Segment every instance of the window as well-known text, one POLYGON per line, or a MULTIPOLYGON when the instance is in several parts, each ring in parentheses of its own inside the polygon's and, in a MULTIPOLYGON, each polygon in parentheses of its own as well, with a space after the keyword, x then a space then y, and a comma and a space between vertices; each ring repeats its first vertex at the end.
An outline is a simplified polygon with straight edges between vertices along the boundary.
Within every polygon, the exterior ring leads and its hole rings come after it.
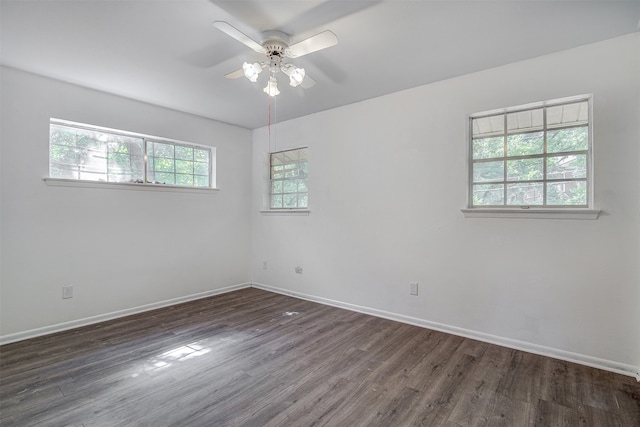
POLYGON ((153 141, 147 141, 147 181, 155 183, 200 187, 209 187, 210 169, 210 149, 205 148, 173 143, 153 141))
POLYGON ((588 208, 591 204, 591 158, 590 101, 588 97, 558 100, 527 108, 511 108, 503 112, 474 114, 470 119, 470 207, 543 207, 550 208, 571 207, 588 208))
POLYGON ((212 168, 214 148, 144 136, 128 132, 114 130, 52 119, 50 125, 49 176, 54 178, 121 183, 160 184, 179 186, 212 188, 213 181, 212 168))
POLYGON ((308 209, 308 192, 307 187, 308 171, 307 148, 302 148, 272 153, 270 154, 270 209, 308 209))

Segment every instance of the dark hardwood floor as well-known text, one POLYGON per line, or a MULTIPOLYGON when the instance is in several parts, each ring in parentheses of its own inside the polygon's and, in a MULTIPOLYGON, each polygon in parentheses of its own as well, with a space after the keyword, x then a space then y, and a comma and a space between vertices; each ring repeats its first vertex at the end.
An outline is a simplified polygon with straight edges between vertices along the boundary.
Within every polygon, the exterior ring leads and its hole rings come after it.
POLYGON ((254 289, 242 290, 0 347, 0 425, 7 426, 308 426, 317 425, 338 426, 529 426, 640 426, 640 386, 634 378, 361 314, 254 289))

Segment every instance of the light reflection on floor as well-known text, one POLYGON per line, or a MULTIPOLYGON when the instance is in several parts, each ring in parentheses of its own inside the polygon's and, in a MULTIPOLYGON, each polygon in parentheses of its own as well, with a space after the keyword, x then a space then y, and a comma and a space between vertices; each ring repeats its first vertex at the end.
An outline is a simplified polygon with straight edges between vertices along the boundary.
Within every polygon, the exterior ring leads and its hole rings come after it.
MULTIPOLYGON (((153 376, 173 366, 177 366, 180 362, 184 362, 211 352, 212 348, 204 345, 199 342, 194 342, 164 352, 158 355, 152 357, 145 361, 142 370, 131 375, 132 378, 136 378, 143 372, 153 376)), ((282 317, 292 317, 300 314, 299 312, 291 311, 282 312, 282 317)), ((230 338, 223 338, 218 340, 220 342, 225 342, 230 340, 230 338)), ((256 329, 257 332, 261 332, 261 329, 256 329)))
MULTIPOLYGON (((149 359, 145 362, 143 370, 147 373, 153 375, 178 363, 202 356, 210 352, 212 350, 196 342, 190 344, 178 347, 162 353, 149 359)), ((140 374, 136 373, 131 376, 136 377, 140 374)))

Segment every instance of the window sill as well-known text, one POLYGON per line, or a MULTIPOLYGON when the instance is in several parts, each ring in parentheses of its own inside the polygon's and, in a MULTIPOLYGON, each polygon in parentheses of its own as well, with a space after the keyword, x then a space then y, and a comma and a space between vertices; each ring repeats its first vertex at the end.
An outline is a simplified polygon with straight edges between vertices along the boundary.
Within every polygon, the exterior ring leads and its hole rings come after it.
POLYGON ((470 208, 461 210, 465 218, 513 218, 536 219, 566 219, 593 220, 597 219, 602 210, 584 209, 560 209, 538 208, 519 209, 505 208, 470 208))
POLYGON ((88 188, 111 189, 146 191, 177 192, 182 192, 208 194, 214 193, 220 190, 216 188, 204 188, 186 187, 173 185, 155 184, 127 183, 120 183, 96 181, 79 180, 55 178, 44 178, 45 183, 50 186, 75 187, 88 188))
POLYGON ((307 216, 310 214, 310 210, 306 209, 273 209, 269 210, 260 210, 261 215, 274 216, 307 216))

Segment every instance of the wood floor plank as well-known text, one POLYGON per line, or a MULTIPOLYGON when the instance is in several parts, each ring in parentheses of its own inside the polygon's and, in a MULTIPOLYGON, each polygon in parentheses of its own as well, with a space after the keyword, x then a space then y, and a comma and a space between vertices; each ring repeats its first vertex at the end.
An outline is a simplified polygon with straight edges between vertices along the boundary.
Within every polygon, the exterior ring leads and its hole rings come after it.
POLYGON ((570 408, 551 402, 540 400, 536 406, 534 416, 534 425, 537 427, 569 427, 579 425, 579 422, 577 409, 570 408))
POLYGON ((607 372, 350 311, 251 288, 151 311, 0 347, 0 424, 4 426, 116 426, 120 425, 241 426, 525 426, 565 426, 576 425, 637 427, 640 423, 640 385, 634 379, 607 372))

